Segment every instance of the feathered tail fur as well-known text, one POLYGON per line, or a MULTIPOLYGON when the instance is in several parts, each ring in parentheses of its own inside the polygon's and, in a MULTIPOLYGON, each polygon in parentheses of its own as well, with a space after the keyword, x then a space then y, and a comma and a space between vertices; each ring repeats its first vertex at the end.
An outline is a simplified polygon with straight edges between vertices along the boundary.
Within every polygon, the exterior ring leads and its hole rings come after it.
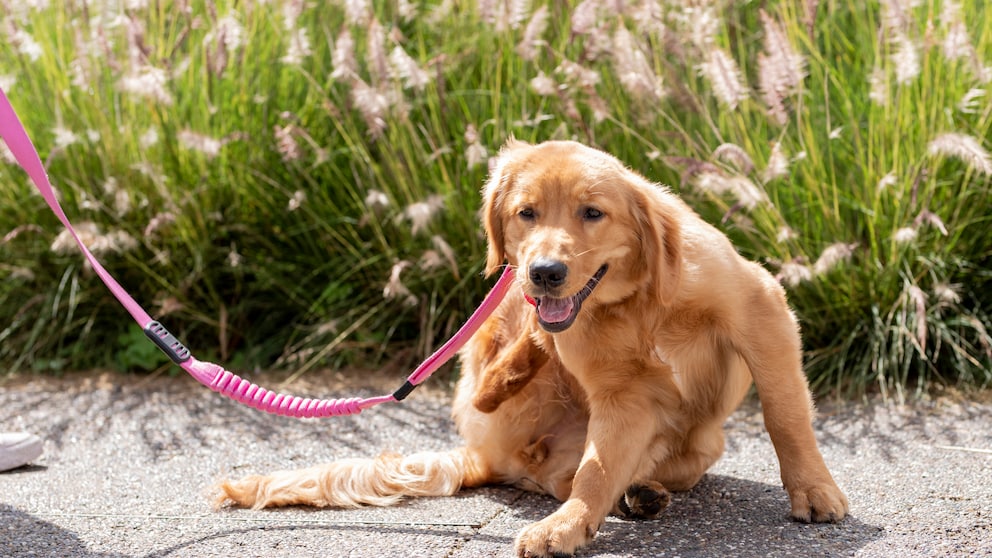
POLYGON ((478 485, 485 482, 486 472, 480 469, 477 459, 465 447, 447 452, 422 452, 407 456, 385 453, 374 459, 360 458, 342 460, 305 469, 275 472, 268 475, 253 475, 234 481, 224 481, 218 485, 219 493, 215 499, 215 506, 230 504, 257 509, 261 508, 294 505, 349 508, 367 505, 382 506, 393 505, 405 497, 454 495, 461 487, 478 485))

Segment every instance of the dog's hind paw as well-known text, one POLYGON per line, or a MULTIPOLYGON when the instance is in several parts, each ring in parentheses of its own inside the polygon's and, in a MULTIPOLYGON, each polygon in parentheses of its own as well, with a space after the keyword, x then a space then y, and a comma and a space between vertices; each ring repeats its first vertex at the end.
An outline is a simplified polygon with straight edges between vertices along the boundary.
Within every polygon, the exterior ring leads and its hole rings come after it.
POLYGON ((655 480, 631 485, 619 499, 616 507, 618 514, 627 519, 655 519, 663 510, 667 508, 671 501, 671 495, 666 488, 655 480))

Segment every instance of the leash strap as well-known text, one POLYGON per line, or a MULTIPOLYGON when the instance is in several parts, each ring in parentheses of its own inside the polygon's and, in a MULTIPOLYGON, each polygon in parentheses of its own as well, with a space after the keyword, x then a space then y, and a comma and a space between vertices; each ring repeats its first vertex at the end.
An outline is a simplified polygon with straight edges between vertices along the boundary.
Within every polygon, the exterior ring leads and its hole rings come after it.
POLYGON ((508 265, 479 307, 453 337, 415 369, 401 388, 392 394, 366 398, 351 398, 316 400, 281 394, 262 388, 226 370, 221 365, 197 360, 183 343, 149 315, 104 268, 79 237, 60 205, 36 150, 4 91, 0 87, 0 134, 16 160, 29 176, 51 209, 71 234, 95 272, 151 340, 175 363, 207 387, 252 408, 276 415, 300 418, 315 418, 356 414, 367 408, 383 403, 401 401, 453 356, 481 326, 504 298, 513 280, 513 271, 508 265))

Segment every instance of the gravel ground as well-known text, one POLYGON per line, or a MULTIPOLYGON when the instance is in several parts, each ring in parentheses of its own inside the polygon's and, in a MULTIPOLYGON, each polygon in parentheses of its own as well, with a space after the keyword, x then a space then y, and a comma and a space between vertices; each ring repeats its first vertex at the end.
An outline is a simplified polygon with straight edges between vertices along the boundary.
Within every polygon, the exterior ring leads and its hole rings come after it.
MULTIPOLYGON (((0 380, 0 431, 27 430, 45 438, 45 452, 35 465, 0 474, 0 556, 106 557, 317 556, 512 556, 512 542, 517 530, 555 510, 556 501, 504 487, 465 491, 454 497, 412 500, 395 507, 352 510, 283 509, 270 511, 212 510, 206 497, 209 486, 219 478, 305 466, 337 458, 374 455, 384 450, 408 451, 451 448, 460 443, 448 418, 450 395, 440 388, 417 391, 402 404, 383 405, 357 416, 309 421, 273 417, 230 403, 186 377, 136 377, 112 374, 87 374, 61 378, 19 378, 0 380)), ((672 506, 657 521, 633 522, 611 518, 581 556, 750 557, 795 556, 992 556, 992 397, 987 394, 947 395, 903 406, 879 401, 821 404, 816 432, 829 467, 851 501, 851 516, 837 525, 802 525, 787 519, 788 500, 778 478, 778 465, 755 402, 746 403, 728 422, 727 454, 693 491, 674 494, 672 506)), ((310 375, 285 390, 318 398, 390 393, 402 380, 379 381, 375 376, 310 375)))

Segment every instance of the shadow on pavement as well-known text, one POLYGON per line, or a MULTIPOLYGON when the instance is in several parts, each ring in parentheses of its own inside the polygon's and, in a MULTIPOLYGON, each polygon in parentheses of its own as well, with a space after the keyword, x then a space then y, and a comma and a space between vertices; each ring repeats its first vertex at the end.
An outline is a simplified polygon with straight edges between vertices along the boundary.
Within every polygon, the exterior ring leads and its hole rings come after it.
MULTIPOLYGON (((587 556, 602 554, 640 556, 716 557, 721 556, 754 557, 785 556, 850 556, 869 543, 884 536, 884 528, 864 523, 851 515, 838 524, 803 524, 789 518, 789 500, 783 487, 727 476, 708 474, 692 491, 673 493, 672 505, 655 521, 629 521, 612 517, 607 520, 592 543, 580 553, 587 556)), ((526 495, 511 512, 521 520, 538 521, 558 507, 550 498, 526 495)))
POLYGON ((84 558, 124 558, 123 554, 91 552, 77 535, 60 527, 5 504, 0 504, 0 556, 10 557, 25 556, 41 556, 84 558))
MULTIPOLYGON (((249 527, 225 530, 197 538, 179 542, 171 546, 142 556, 142 558, 166 558, 172 556, 188 556, 212 542, 243 537, 263 529, 269 533, 284 532, 287 537, 307 531, 318 532, 329 541, 344 536, 362 534, 372 537, 395 539, 422 536, 427 534, 441 538, 470 538, 475 540, 486 539, 509 547, 512 543, 512 539, 495 537, 476 533, 470 534, 463 530, 426 527, 376 524, 372 525, 347 524, 335 525, 295 525, 249 527)), ((333 549, 333 544, 329 544, 327 556, 332 556, 341 549, 333 549)), ((369 549, 369 556, 376 556, 375 549, 369 549)), ((286 521, 292 524, 292 519, 286 521)))

